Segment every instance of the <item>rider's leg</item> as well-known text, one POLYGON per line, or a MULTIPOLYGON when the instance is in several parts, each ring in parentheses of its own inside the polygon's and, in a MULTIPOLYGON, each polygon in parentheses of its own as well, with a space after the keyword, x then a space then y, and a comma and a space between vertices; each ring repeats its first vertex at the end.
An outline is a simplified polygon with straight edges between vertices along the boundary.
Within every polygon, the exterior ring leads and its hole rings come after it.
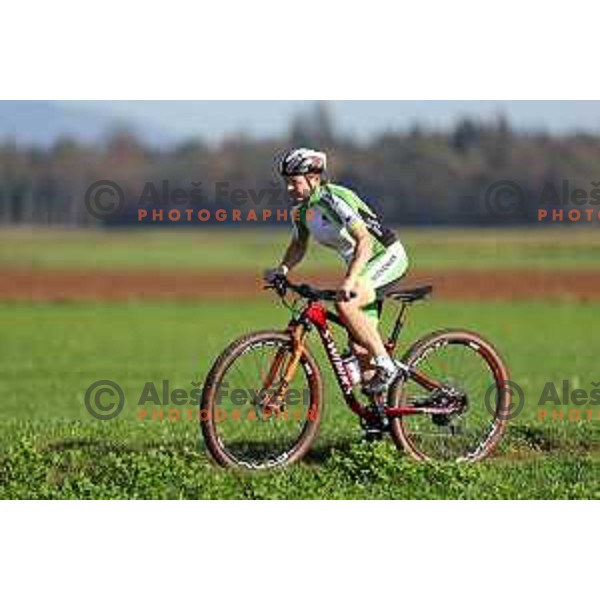
POLYGON ((362 307, 373 302, 375 298, 375 292, 364 280, 359 279, 354 290, 357 296, 345 302, 336 302, 336 308, 354 339, 374 356, 386 354, 386 350, 376 325, 363 311, 362 307))
MULTIPOLYGON (((362 373, 367 384, 365 388, 366 393, 378 393, 386 388, 397 372, 397 366, 387 351, 378 329, 379 314, 374 304, 376 297, 375 289, 382 287, 400 278, 406 271, 408 263, 404 249, 398 241, 387 249, 385 253, 370 260, 359 278, 356 291, 358 296, 351 301, 337 304, 338 311, 345 321, 356 342, 368 352, 375 368, 362 373)), ((365 361, 364 352, 359 351, 358 356, 362 355, 365 361)))
MULTIPOLYGON (((382 369, 391 377, 396 373, 397 367, 387 351, 377 327, 377 321, 364 312, 363 307, 373 303, 375 299, 375 292, 371 285, 365 280, 360 278, 355 288, 356 297, 346 302, 337 302, 336 306, 339 313, 355 341, 369 352, 369 357, 373 359, 374 367, 382 369)), ((368 368, 366 380, 373 375, 368 368)))
MULTIPOLYGON (((351 339, 350 346, 352 351, 357 358, 360 365, 362 380, 365 383, 371 380, 375 373, 375 369, 373 365, 373 361, 374 355, 366 348, 355 341, 351 339)), ((375 311, 366 309, 363 306, 363 311, 372 322, 374 327, 379 331, 379 310, 375 311)))
POLYGON ((350 346, 352 351, 357 358, 360 366, 362 381, 367 383, 372 378, 375 372, 372 363, 372 355, 365 347, 355 342, 351 342, 350 346))

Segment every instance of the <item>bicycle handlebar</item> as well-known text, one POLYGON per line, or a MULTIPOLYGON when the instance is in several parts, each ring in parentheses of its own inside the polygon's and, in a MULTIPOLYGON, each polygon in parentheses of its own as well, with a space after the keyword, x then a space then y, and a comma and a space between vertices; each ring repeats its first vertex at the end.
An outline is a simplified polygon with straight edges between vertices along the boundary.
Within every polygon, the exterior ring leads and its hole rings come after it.
MULTIPOLYGON (((339 299, 339 294, 338 290, 320 290, 312 287, 307 284, 295 284, 289 281, 285 275, 276 275, 271 283, 265 286, 264 289, 274 289, 280 297, 284 297, 289 289, 294 291, 301 296, 310 300, 335 301, 339 299)), ((354 298, 358 295, 354 292, 350 292, 350 298, 354 298)))

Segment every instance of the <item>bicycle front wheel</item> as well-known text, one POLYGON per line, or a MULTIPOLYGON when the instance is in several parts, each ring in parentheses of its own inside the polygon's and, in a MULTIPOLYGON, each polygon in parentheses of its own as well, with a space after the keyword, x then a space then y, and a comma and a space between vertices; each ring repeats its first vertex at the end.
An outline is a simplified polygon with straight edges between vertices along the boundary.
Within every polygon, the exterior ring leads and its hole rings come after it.
POLYGON ((205 382, 201 406, 201 428, 209 452, 219 466, 252 469, 264 469, 288 465, 300 459, 308 450, 318 430, 322 406, 322 381, 317 363, 305 347, 298 361, 294 361, 293 343, 289 332, 266 331, 249 334, 233 342, 215 362, 205 382))
POLYGON ((506 426, 506 416, 510 411, 511 402, 508 371, 499 355, 492 345, 475 333, 462 330, 442 330, 431 334, 416 342, 407 352, 401 361, 422 373, 426 378, 440 383, 448 392, 427 390, 413 379, 399 379, 390 391, 389 402, 392 407, 416 408, 420 412, 392 419, 390 424, 392 437, 397 446, 417 460, 476 461, 488 456, 499 442, 506 426), (448 412, 435 414, 435 410, 448 410, 448 412))

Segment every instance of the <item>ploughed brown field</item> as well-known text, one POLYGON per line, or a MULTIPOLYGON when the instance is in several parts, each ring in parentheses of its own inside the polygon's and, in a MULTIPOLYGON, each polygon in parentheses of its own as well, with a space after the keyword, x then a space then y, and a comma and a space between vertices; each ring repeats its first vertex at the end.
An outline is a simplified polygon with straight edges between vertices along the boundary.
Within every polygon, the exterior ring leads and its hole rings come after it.
MULTIPOLYGON (((0 301, 119 301, 131 299, 146 300, 209 300, 265 297, 259 272, 254 274, 247 272, 203 273, 198 271, 178 272, 138 270, 32 270, 24 268, 2 268, 0 272, 0 301)), ((600 270, 490 270, 474 270, 415 271, 404 279, 401 288, 430 282, 434 287, 434 294, 441 299, 458 300, 564 299, 587 301, 600 299, 600 270)), ((334 287, 339 280, 339 272, 331 271, 314 273, 299 271, 294 278, 320 287, 334 287)))

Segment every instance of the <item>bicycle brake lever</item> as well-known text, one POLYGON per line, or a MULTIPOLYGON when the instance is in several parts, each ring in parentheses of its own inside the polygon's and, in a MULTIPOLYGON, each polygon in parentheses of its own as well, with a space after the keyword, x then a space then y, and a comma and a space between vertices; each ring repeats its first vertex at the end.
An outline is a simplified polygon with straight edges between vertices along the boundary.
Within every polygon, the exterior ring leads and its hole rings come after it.
POLYGON ((273 282, 273 287, 278 295, 283 298, 286 295, 287 291, 287 282, 284 280, 278 279, 273 282))

